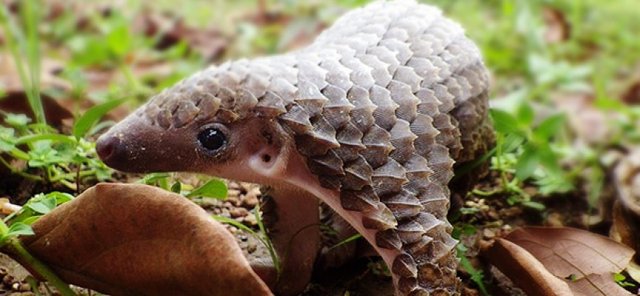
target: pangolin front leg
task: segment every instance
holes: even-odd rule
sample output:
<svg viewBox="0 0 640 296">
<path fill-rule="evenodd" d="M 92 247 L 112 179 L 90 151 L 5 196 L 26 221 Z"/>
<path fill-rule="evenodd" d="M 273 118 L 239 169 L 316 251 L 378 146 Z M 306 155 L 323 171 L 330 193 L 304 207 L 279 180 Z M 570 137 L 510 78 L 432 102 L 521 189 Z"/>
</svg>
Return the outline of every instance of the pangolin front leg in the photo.
<svg viewBox="0 0 640 296">
<path fill-rule="evenodd" d="M 456 273 L 455 241 L 451 236 L 451 227 L 446 218 L 449 202 L 448 182 L 453 178 L 453 164 L 471 161 L 486 152 L 492 143 L 493 136 L 487 114 L 488 76 L 478 49 L 457 24 L 443 17 L 438 9 L 407 0 L 375 2 L 346 14 L 306 48 L 279 56 L 233 61 L 200 72 L 159 94 L 99 139 L 97 149 L 105 163 L 120 170 L 137 172 L 160 171 L 192 171 L 305 192 L 322 200 L 362 235 L 376 250 L 389 266 L 398 295 L 457 294 L 460 286 Z"/>
<path fill-rule="evenodd" d="M 280 262 L 281 274 L 277 275 L 275 281 L 266 283 L 281 295 L 295 295 L 304 289 L 310 281 L 316 257 L 320 248 L 320 237 L 319 204 L 318 199 L 306 192 L 292 187 L 285 188 L 263 188 L 263 192 L 266 196 L 263 201 L 264 222 L 268 230 L 267 234 L 273 244 Z"/>
</svg>

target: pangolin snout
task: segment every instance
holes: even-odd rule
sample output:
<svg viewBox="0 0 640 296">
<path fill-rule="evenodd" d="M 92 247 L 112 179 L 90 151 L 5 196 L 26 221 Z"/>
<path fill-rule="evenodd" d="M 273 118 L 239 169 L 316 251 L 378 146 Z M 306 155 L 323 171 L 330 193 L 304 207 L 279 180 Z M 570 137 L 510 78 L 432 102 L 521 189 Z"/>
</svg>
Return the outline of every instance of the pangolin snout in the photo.
<svg viewBox="0 0 640 296">
<path fill-rule="evenodd" d="M 96 145 L 96 151 L 100 159 L 106 164 L 111 167 L 119 167 L 120 162 L 126 161 L 126 152 L 119 138 L 109 133 L 103 135 L 97 140 Z"/>
<path fill-rule="evenodd" d="M 119 171 L 134 173 L 142 173 L 168 171 L 177 171 L 194 170 L 197 166 L 199 157 L 196 142 L 197 129 L 189 127 L 168 130 L 156 125 L 152 125 L 140 116 L 134 114 L 124 119 L 98 138 L 96 145 L 96 151 L 100 159 L 108 166 Z"/>
</svg>

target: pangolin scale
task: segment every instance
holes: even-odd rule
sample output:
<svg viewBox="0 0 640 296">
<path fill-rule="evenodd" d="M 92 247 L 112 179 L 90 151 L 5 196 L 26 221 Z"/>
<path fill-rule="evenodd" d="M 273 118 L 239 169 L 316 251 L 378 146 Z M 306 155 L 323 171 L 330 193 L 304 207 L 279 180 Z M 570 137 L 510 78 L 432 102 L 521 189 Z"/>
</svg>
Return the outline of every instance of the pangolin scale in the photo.
<svg viewBox="0 0 640 296">
<path fill-rule="evenodd" d="M 254 119 L 268 127 L 263 134 L 267 145 L 284 146 L 290 143 L 320 186 L 316 187 L 304 178 L 288 182 L 320 198 L 362 234 L 383 258 L 391 270 L 398 295 L 456 295 L 461 285 L 456 275 L 455 241 L 451 236 L 452 227 L 446 218 L 449 205 L 449 182 L 452 178 L 454 162 L 462 163 L 474 160 L 487 151 L 493 140 L 492 128 L 488 119 L 488 75 L 477 47 L 467 38 L 459 25 L 444 17 L 438 9 L 411 1 L 373 2 L 345 14 L 306 48 L 282 55 L 232 61 L 201 71 L 159 94 L 103 137 L 116 137 L 123 148 L 103 147 L 114 143 L 100 138 L 98 150 L 107 164 L 125 171 L 181 170 L 203 172 L 229 177 L 219 171 L 206 169 L 200 163 L 211 158 L 212 163 L 228 162 L 236 152 L 207 154 L 195 148 L 162 150 L 163 141 L 184 141 L 173 134 L 213 123 L 229 126 Z M 135 144 L 133 138 L 149 138 L 132 131 L 141 129 L 139 121 L 158 133 L 146 144 Z M 147 164 L 177 157 L 184 166 Z M 269 175 L 246 177 L 249 181 L 269 183 Z M 112 156 L 120 148 L 126 156 Z M 155 156 L 144 156 L 150 150 L 155 150 Z M 235 163 L 242 167 L 246 159 Z"/>
</svg>

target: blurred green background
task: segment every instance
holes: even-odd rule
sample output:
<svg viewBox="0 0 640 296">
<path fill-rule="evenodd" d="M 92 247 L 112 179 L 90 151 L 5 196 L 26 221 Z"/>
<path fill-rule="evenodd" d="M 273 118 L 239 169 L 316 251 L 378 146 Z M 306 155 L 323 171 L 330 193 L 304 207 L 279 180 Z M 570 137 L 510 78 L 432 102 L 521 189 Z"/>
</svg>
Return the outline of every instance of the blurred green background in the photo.
<svg viewBox="0 0 640 296">
<path fill-rule="evenodd" d="M 160 59 L 171 60 L 171 75 L 147 73 L 142 77 L 131 77 L 128 84 L 113 81 L 129 92 L 142 92 L 146 95 L 168 85 L 211 62 L 218 62 L 231 58 L 246 57 L 282 52 L 307 42 L 321 29 L 347 10 L 364 4 L 369 1 L 355 0 L 295 1 L 291 0 L 267 1 L 250 1 L 196 0 L 177 2 L 166 0 L 150 1 L 131 0 L 127 1 L 47 1 L 44 10 L 57 10 L 56 17 L 44 20 L 48 34 L 44 35 L 44 43 L 53 50 L 43 52 L 44 56 L 60 59 L 65 63 L 63 77 L 73 82 L 77 89 L 87 83 L 79 73 L 83 68 L 116 67 L 117 61 L 126 57 L 125 64 L 131 68 L 158 55 Z M 639 77 L 640 29 L 640 5 L 636 0 L 532 1 L 486 0 L 433 0 L 424 2 L 440 6 L 448 16 L 462 23 L 469 35 L 482 48 L 487 64 L 494 74 L 494 98 L 519 92 L 535 99 L 544 101 L 550 90 L 588 91 L 601 98 L 619 98 Z M 162 30 L 170 30 L 171 22 L 158 22 L 166 26 L 156 33 L 140 32 L 140 18 L 158 18 L 159 15 L 163 21 L 181 19 L 185 27 L 195 30 L 214 30 L 222 36 L 224 51 L 215 57 L 185 53 L 191 41 L 181 36 L 169 47 L 158 50 L 154 44 Z M 157 81 L 146 84 L 144 79 Z M 142 87 L 153 85 L 151 90 Z"/>
</svg>

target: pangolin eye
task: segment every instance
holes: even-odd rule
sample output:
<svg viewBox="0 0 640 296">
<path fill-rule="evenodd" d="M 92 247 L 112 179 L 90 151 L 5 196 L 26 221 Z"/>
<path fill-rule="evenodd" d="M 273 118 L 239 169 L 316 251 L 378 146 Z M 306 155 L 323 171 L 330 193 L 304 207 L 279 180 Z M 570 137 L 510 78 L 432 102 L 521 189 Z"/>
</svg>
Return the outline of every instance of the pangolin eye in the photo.
<svg viewBox="0 0 640 296">
<path fill-rule="evenodd" d="M 224 145 L 225 145 L 227 141 L 225 135 L 219 130 L 215 128 L 208 128 L 201 131 L 198 135 L 198 139 L 201 145 L 208 150 L 213 151 L 220 149 Z"/>
</svg>

